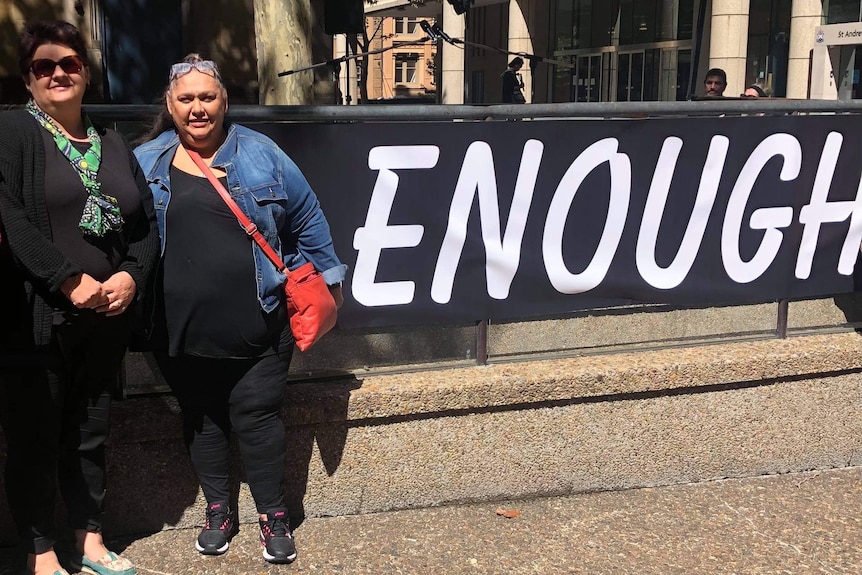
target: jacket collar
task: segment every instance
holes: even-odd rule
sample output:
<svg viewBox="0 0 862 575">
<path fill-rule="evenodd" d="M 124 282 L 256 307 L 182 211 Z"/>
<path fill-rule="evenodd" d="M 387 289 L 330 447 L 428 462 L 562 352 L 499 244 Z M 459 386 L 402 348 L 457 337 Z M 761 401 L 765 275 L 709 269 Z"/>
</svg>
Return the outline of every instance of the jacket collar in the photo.
<svg viewBox="0 0 862 575">
<path fill-rule="evenodd" d="M 163 132 L 149 145 L 157 150 L 157 158 L 152 167 L 146 175 L 147 180 L 151 182 L 157 182 L 161 180 L 167 180 L 172 159 L 179 144 L 179 137 L 174 129 Z M 227 135 L 225 140 L 216 152 L 212 165 L 217 167 L 221 167 L 229 163 L 236 153 L 237 147 L 237 129 L 235 124 L 226 122 L 227 128 Z"/>
</svg>

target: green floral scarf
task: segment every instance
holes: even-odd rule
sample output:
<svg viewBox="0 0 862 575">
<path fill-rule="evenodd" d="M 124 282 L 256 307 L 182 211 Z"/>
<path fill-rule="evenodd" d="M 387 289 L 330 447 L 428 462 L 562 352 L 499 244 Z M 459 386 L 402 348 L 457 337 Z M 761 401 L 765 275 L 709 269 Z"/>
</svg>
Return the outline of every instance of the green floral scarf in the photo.
<svg viewBox="0 0 862 575">
<path fill-rule="evenodd" d="M 118 203 L 115 197 L 104 194 L 100 191 L 101 183 L 96 180 L 101 160 L 101 139 L 88 116 L 84 115 L 84 120 L 87 136 L 90 142 L 90 147 L 83 155 L 78 151 L 51 117 L 37 106 L 31 99 L 26 106 L 27 111 L 32 114 L 42 127 L 52 135 L 58 148 L 66 157 L 79 175 L 88 195 L 79 226 L 85 235 L 100 237 L 111 231 L 120 231 L 124 223 Z"/>
</svg>

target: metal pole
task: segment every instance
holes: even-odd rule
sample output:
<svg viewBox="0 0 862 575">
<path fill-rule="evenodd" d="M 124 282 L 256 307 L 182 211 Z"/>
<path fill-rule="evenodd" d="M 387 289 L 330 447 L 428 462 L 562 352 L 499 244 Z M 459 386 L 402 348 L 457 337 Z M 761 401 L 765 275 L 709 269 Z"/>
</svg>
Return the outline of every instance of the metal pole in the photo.
<svg viewBox="0 0 862 575">
<path fill-rule="evenodd" d="M 476 329 L 476 365 L 487 365 L 488 355 L 487 343 L 488 337 L 488 320 L 482 320 L 478 322 Z"/>
<path fill-rule="evenodd" d="M 524 105 L 512 104 L 488 105 L 382 105 L 368 106 L 272 105 L 268 106 L 246 105 L 231 106 L 227 116 L 234 122 L 305 122 L 328 123 L 346 121 L 403 121 L 418 122 L 446 120 L 451 121 L 475 120 L 484 122 L 488 116 L 514 118 L 631 118 L 696 116 L 767 115 L 837 114 L 862 115 L 862 100 L 757 99 L 733 97 L 709 100 L 675 102 L 671 101 L 635 102 L 574 102 Z M 101 122 L 143 120 L 154 117 L 160 110 L 158 105 L 119 104 L 107 105 L 88 105 L 84 106 L 90 116 L 97 116 Z M 21 105 L 0 104 L 0 110 L 19 109 Z"/>
<path fill-rule="evenodd" d="M 788 318 L 789 310 L 789 300 L 781 300 L 778 302 L 777 325 L 777 337 L 780 339 L 786 339 L 787 337 Z"/>
</svg>

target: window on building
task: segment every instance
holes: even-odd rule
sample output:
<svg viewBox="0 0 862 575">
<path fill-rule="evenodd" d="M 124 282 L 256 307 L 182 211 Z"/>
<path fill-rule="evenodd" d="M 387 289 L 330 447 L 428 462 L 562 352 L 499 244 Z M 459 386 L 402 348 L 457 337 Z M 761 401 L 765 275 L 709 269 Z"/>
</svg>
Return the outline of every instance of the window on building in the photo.
<svg viewBox="0 0 862 575">
<path fill-rule="evenodd" d="M 620 0 L 619 21 L 619 45 L 636 44 L 688 39 L 692 39 L 693 13 L 693 0 Z"/>
<path fill-rule="evenodd" d="M 394 81 L 397 84 L 414 84 L 419 83 L 417 63 L 419 59 L 418 54 L 412 53 L 400 53 L 395 55 L 394 62 L 395 62 Z"/>
<path fill-rule="evenodd" d="M 574 41 L 577 36 L 577 30 L 573 28 L 573 6 L 571 0 L 559 2 L 557 9 L 555 23 L 555 28 L 554 49 L 558 51 L 574 49 L 578 47 Z"/>
<path fill-rule="evenodd" d="M 823 10 L 827 17 L 827 24 L 853 22 L 862 21 L 862 2 L 859 0 L 824 0 L 823 5 Z"/>
<path fill-rule="evenodd" d="M 657 10 L 661 5 L 655 2 L 649 2 L 630 0 L 621 0 L 619 16 L 619 45 L 639 44 L 655 42 L 659 36 L 657 26 Z"/>
<path fill-rule="evenodd" d="M 786 91 L 790 27 L 791 0 L 750 0 L 749 15 L 749 30 L 745 81 L 746 85 L 757 83 L 768 89 L 775 97 L 785 97 Z"/>
<path fill-rule="evenodd" d="M 594 0 L 557 0 L 553 43 L 555 51 L 590 48 L 614 45 L 625 45 L 677 40 L 691 40 L 694 12 L 694 0 L 615 0 L 598 2 Z M 861 0 L 855 0 L 858 6 Z"/>
<path fill-rule="evenodd" d="M 567 67 L 552 65 L 553 75 L 553 81 L 552 92 L 550 98 L 550 102 L 565 102 L 574 101 L 574 88 L 576 80 L 576 69 Z M 572 57 L 561 58 L 560 56 L 559 60 L 571 62 L 575 59 Z"/>
<path fill-rule="evenodd" d="M 396 18 L 395 25 L 395 34 L 416 34 L 419 30 L 419 18 Z"/>
<path fill-rule="evenodd" d="M 556 0 L 550 31 L 556 59 L 572 59 L 575 70 L 560 67 L 553 73 L 550 99 L 554 101 L 647 101 L 683 99 L 689 90 L 687 76 L 691 66 L 691 41 L 693 34 L 695 8 L 701 0 Z M 769 2 L 788 2 L 792 0 L 763 0 Z M 759 0 L 748 0 L 753 4 Z"/>
<path fill-rule="evenodd" d="M 677 23 L 676 40 L 690 40 L 693 38 L 694 16 L 694 0 L 680 0 L 678 6 Z"/>
<path fill-rule="evenodd" d="M 675 99 L 679 101 L 687 100 L 691 92 L 689 84 L 690 79 L 692 52 L 690 49 L 684 49 L 673 53 L 676 58 L 676 81 L 674 86 L 676 90 Z"/>
</svg>

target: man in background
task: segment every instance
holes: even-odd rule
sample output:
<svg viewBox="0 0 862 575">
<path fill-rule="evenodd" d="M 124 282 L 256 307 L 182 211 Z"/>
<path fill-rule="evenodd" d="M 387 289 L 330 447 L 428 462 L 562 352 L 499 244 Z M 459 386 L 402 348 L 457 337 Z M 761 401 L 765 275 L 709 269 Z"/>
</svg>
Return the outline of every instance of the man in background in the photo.
<svg viewBox="0 0 862 575">
<path fill-rule="evenodd" d="M 707 71 L 704 81 L 704 87 L 705 95 L 711 97 L 723 97 L 723 94 L 727 86 L 727 77 L 725 71 L 719 68 L 713 68 Z"/>
</svg>

